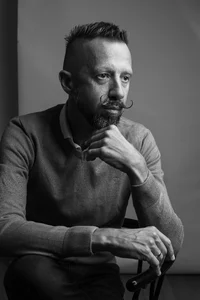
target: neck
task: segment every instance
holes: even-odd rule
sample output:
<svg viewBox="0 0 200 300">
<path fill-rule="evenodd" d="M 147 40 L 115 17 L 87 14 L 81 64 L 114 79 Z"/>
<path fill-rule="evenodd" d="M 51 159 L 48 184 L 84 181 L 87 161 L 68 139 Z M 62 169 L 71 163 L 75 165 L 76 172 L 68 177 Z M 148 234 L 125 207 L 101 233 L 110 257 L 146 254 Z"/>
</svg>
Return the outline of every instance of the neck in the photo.
<svg viewBox="0 0 200 300">
<path fill-rule="evenodd" d="M 76 102 L 73 98 L 69 97 L 68 104 L 67 115 L 68 113 L 68 119 L 74 142 L 80 145 L 82 145 L 87 139 L 91 137 L 93 130 L 93 129 L 81 112 L 79 110 L 76 104 Z"/>
</svg>

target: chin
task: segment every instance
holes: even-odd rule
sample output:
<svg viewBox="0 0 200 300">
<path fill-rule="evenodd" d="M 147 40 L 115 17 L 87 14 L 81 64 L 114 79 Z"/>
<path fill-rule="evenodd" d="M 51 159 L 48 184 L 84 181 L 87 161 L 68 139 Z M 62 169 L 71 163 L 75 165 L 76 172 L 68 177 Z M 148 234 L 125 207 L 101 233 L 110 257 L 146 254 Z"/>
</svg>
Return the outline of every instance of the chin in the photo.
<svg viewBox="0 0 200 300">
<path fill-rule="evenodd" d="M 100 129 L 107 127 L 110 125 L 115 125 L 117 126 L 120 120 L 122 114 L 117 114 L 119 115 L 110 115 L 106 116 L 100 115 L 96 115 L 92 118 L 91 123 L 92 127 L 97 130 Z"/>
</svg>

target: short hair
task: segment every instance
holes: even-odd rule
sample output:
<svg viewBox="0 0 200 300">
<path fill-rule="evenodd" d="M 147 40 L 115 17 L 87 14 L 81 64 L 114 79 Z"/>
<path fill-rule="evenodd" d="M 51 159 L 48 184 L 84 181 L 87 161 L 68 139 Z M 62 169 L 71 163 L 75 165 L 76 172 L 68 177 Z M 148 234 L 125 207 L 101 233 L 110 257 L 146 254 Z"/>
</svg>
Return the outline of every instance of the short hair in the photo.
<svg viewBox="0 0 200 300">
<path fill-rule="evenodd" d="M 94 22 L 96 23 L 92 23 L 81 25 L 76 26 L 71 30 L 69 35 L 65 37 L 66 44 L 66 48 L 68 48 L 71 43 L 75 40 L 79 38 L 90 40 L 95 39 L 93 38 L 99 37 L 106 38 L 111 40 L 120 41 L 125 43 L 128 44 L 128 40 L 126 31 L 124 30 L 120 30 L 118 26 L 112 23 L 104 22 Z"/>
<path fill-rule="evenodd" d="M 75 40 L 80 39 L 91 40 L 96 38 L 99 37 L 108 39 L 112 41 L 117 41 L 122 42 L 128 45 L 128 41 L 127 32 L 124 30 L 120 30 L 120 28 L 116 25 L 112 23 L 106 22 L 100 21 L 102 22 L 98 22 L 81 25 L 76 26 L 70 31 L 69 35 L 65 37 L 66 45 L 66 49 L 64 63 L 65 66 L 66 57 L 68 50 L 70 46 Z"/>
</svg>

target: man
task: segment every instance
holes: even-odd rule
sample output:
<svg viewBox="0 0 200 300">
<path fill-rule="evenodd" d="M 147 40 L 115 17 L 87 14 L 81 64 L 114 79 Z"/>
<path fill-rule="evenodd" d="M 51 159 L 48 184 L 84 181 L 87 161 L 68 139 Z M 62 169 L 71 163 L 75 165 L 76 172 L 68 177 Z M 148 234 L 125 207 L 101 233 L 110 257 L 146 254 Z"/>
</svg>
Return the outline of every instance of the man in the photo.
<svg viewBox="0 0 200 300">
<path fill-rule="evenodd" d="M 122 299 L 124 291 L 119 276 L 119 269 L 115 261 L 115 256 L 146 260 L 159 277 L 160 268 L 164 260 L 174 260 L 181 246 L 183 239 L 183 225 L 171 206 L 163 180 L 159 151 L 152 135 L 144 126 L 121 117 L 123 110 L 128 106 L 127 99 L 132 71 L 131 56 L 125 31 L 121 31 L 117 26 L 109 23 L 100 22 L 75 27 L 67 38 L 66 51 L 63 69 L 60 73 L 60 83 L 69 97 L 65 105 L 59 105 L 45 111 L 15 118 L 9 124 L 2 138 L 0 151 L 0 248 L 1 254 L 16 257 L 10 267 L 19 291 L 13 293 L 22 293 L 20 285 L 22 281 L 26 283 L 26 288 L 19 297 L 26 299 Z M 130 194 L 141 228 L 132 230 L 121 228 L 125 214 Z M 11 300 L 13 291 L 8 291 Z"/>
</svg>

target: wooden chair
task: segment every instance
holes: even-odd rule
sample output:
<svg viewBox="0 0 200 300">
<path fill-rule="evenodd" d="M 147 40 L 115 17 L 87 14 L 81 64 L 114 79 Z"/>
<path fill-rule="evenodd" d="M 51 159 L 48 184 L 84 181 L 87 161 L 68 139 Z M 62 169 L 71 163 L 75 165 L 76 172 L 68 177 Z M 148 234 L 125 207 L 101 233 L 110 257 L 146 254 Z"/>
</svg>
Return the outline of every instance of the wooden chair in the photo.
<svg viewBox="0 0 200 300">
<path fill-rule="evenodd" d="M 129 279 L 126 283 L 126 287 L 128 291 L 133 292 L 133 295 L 132 300 L 138 300 L 140 295 L 141 289 L 143 289 L 150 285 L 149 294 L 149 300 L 158 300 L 166 272 L 171 267 L 174 262 L 172 261 L 168 261 L 164 262 L 161 268 L 161 276 L 157 277 L 156 275 L 155 277 L 155 272 L 149 269 L 143 272 L 142 273 L 143 261 L 139 260 L 137 270 L 137 274 Z M 137 220 L 129 219 L 130 218 L 125 218 L 123 225 L 123 227 L 128 228 L 139 228 L 139 224 Z"/>
</svg>

